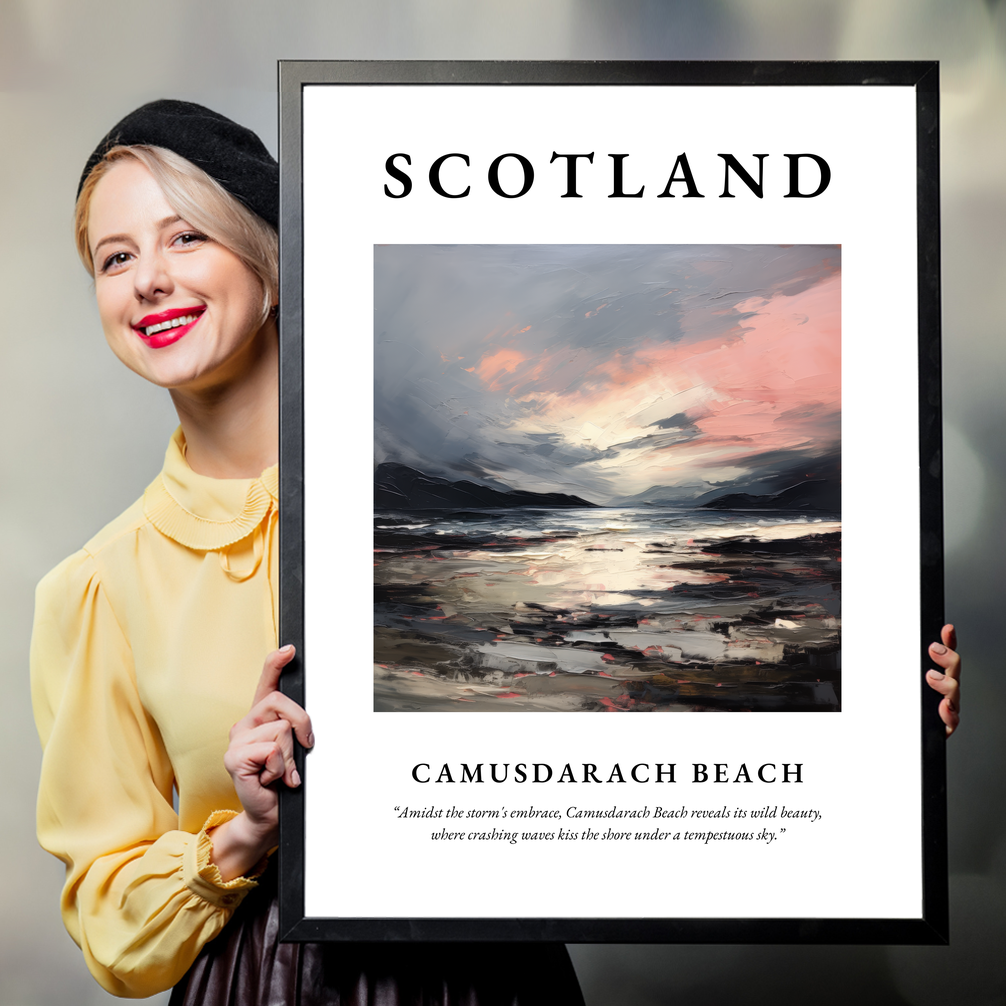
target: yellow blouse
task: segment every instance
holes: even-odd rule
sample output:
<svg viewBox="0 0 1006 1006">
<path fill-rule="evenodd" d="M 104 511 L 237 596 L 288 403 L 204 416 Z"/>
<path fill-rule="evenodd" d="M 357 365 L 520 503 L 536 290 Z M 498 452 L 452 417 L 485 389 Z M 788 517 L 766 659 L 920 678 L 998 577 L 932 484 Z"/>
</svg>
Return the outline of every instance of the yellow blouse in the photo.
<svg viewBox="0 0 1006 1006">
<path fill-rule="evenodd" d="M 163 469 L 138 502 L 45 577 L 38 586 L 31 654 L 32 693 L 36 722 L 44 750 L 37 814 L 39 843 L 67 865 L 61 903 L 65 926 L 83 951 L 89 969 L 103 988 L 119 996 L 144 997 L 171 987 L 183 976 L 204 944 L 217 935 L 255 881 L 243 877 L 225 883 L 209 858 L 211 846 L 205 830 L 236 815 L 241 807 L 223 762 L 230 727 L 248 712 L 265 655 L 276 646 L 278 585 L 277 526 L 278 468 L 272 467 L 255 480 L 218 480 L 195 474 L 185 461 L 181 430 L 171 438 Z"/>
</svg>

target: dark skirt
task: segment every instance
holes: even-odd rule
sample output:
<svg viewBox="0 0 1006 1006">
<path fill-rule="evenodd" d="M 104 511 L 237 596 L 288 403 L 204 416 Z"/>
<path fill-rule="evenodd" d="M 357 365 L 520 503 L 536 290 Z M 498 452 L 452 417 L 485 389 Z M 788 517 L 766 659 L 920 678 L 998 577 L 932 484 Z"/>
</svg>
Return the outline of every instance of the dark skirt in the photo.
<svg viewBox="0 0 1006 1006">
<path fill-rule="evenodd" d="M 205 946 L 184 979 L 173 989 L 169 1006 L 584 1006 L 581 991 L 565 945 L 548 943 L 279 943 L 277 899 L 271 869 L 259 887 L 250 893 L 221 934 Z"/>
</svg>

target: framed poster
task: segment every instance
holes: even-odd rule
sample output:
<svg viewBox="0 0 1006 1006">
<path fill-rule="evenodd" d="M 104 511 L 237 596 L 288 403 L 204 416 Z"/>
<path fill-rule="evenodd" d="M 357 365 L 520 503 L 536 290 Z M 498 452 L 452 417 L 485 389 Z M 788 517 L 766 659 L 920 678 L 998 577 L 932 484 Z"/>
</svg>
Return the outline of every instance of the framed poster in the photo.
<svg viewBox="0 0 1006 1006">
<path fill-rule="evenodd" d="M 304 788 L 282 796 L 281 909 L 287 939 L 833 942 L 943 942 L 947 937 L 943 728 L 923 676 L 942 622 L 937 67 L 928 63 L 319 63 L 281 63 L 282 639 L 299 647 L 284 688 L 311 712 L 318 746 L 300 762 Z"/>
</svg>

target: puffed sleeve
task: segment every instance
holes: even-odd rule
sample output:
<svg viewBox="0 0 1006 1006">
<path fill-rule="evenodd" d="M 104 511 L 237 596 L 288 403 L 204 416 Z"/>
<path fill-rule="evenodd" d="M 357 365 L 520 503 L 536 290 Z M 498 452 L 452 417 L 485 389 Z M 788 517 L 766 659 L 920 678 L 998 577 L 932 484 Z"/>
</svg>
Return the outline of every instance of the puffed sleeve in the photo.
<svg viewBox="0 0 1006 1006">
<path fill-rule="evenodd" d="M 254 882 L 246 877 L 224 882 L 210 859 L 211 843 L 205 831 L 233 816 L 233 810 L 213 814 L 199 834 L 180 832 L 172 801 L 173 772 L 157 727 L 140 703 L 130 647 L 100 584 L 93 558 L 83 550 L 62 563 L 38 586 L 31 652 L 32 697 L 36 722 L 44 750 L 37 813 L 39 844 L 64 862 L 67 874 L 60 904 L 66 928 L 83 951 L 89 970 L 104 988 L 117 996 L 146 997 L 171 987 L 185 974 L 203 945 L 218 934 Z"/>
</svg>

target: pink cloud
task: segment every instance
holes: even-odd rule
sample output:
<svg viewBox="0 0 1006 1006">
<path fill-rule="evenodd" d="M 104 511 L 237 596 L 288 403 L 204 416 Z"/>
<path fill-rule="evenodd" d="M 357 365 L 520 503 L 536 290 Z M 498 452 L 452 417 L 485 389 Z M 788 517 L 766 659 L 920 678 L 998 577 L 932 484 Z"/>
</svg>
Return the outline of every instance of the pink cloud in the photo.
<svg viewBox="0 0 1006 1006">
<path fill-rule="evenodd" d="M 611 355 L 602 349 L 556 345 L 531 353 L 498 343 L 521 332 L 521 325 L 500 333 L 474 369 L 489 389 L 538 403 L 537 415 L 557 421 L 583 416 L 598 425 L 623 416 L 627 437 L 648 436 L 630 419 L 644 401 L 667 401 L 669 414 L 681 410 L 700 435 L 687 442 L 653 446 L 650 465 L 681 476 L 686 470 L 733 463 L 766 451 L 807 447 L 826 448 L 838 439 L 841 398 L 841 284 L 838 272 L 792 296 L 783 293 L 746 299 L 724 313 L 736 315 L 736 323 L 724 334 L 676 342 L 648 339 Z M 704 330 L 713 311 L 708 303 L 685 305 L 680 327 L 693 338 Z M 679 394 L 686 403 L 680 409 L 673 404 Z"/>
<path fill-rule="evenodd" d="M 482 357 L 475 369 L 478 375 L 489 388 L 494 391 L 502 390 L 505 376 L 513 375 L 520 365 L 528 360 L 528 356 L 515 349 L 500 348 Z"/>
</svg>

